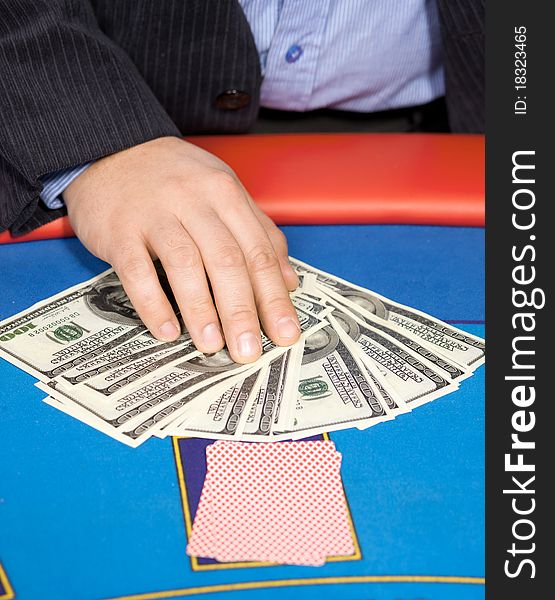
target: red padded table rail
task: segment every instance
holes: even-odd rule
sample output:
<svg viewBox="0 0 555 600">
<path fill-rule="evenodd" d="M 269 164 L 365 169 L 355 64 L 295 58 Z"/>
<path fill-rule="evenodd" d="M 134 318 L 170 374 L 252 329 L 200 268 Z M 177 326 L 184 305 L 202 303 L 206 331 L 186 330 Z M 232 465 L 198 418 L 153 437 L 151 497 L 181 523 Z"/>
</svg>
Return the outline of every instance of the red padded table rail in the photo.
<svg viewBox="0 0 555 600">
<path fill-rule="evenodd" d="M 234 169 L 259 206 L 279 224 L 351 224 L 355 223 L 483 226 L 485 217 L 484 196 L 484 137 L 480 135 L 431 134 L 356 134 L 271 134 L 192 137 L 188 140 L 219 156 Z M 0 243 L 70 236 L 74 234 L 66 218 L 62 218 L 19 238 L 14 238 L 7 232 L 0 234 Z"/>
</svg>

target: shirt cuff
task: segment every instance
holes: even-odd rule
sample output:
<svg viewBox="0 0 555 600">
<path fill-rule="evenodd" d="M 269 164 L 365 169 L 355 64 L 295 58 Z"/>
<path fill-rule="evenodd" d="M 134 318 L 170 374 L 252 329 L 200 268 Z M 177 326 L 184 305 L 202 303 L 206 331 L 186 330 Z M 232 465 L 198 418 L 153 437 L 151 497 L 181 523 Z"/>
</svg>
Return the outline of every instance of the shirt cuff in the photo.
<svg viewBox="0 0 555 600">
<path fill-rule="evenodd" d="M 65 205 L 61 196 L 63 192 L 72 182 L 76 178 L 90 166 L 95 161 L 79 165 L 79 166 L 61 170 L 42 177 L 41 180 L 43 187 L 39 195 L 46 206 L 50 209 L 59 209 Z"/>
</svg>

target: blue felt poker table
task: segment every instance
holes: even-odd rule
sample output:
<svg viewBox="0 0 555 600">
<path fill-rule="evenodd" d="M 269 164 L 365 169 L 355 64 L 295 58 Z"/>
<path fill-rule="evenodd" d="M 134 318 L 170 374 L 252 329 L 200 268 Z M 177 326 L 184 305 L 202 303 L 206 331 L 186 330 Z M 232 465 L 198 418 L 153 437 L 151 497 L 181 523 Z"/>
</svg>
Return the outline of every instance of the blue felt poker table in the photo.
<svg viewBox="0 0 555 600">
<path fill-rule="evenodd" d="M 357 551 L 354 556 L 341 558 L 318 568 L 248 564 L 220 564 L 187 557 L 185 548 L 204 474 L 204 441 L 154 438 L 137 449 L 130 449 L 44 404 L 31 376 L 0 360 L 0 443 L 2 460 L 0 483 L 0 598 L 63 600 L 118 598 L 134 599 L 177 598 L 199 595 L 208 598 L 277 598 L 287 594 L 296 598 L 387 599 L 478 599 L 484 592 L 484 366 L 462 384 L 459 391 L 364 432 L 352 430 L 329 434 L 343 456 L 342 476 L 352 519 Z M 477 335 L 484 335 L 483 260 L 484 233 L 482 228 L 375 225 L 284 226 L 292 256 L 439 317 Z M 102 271 L 107 265 L 91 256 L 75 238 L 0 246 L 2 282 L 0 318 L 5 318 L 46 297 Z"/>
<path fill-rule="evenodd" d="M 184 553 L 205 476 L 205 441 L 193 439 L 153 439 L 133 450 L 44 404 L 33 378 L 0 358 L 0 600 L 123 600 L 198 597 L 216 600 L 298 598 L 361 600 L 474 600 L 484 597 L 484 366 L 461 384 L 460 390 L 366 431 L 348 430 L 329 434 L 343 456 L 342 477 L 351 518 L 355 555 L 332 558 L 322 567 L 299 567 L 252 563 L 219 564 L 213 560 L 190 558 Z M 231 163 L 258 202 L 280 223 L 320 223 L 319 225 L 284 225 L 292 256 L 482 336 L 484 328 L 483 138 L 468 136 L 376 136 L 364 135 L 227 137 L 199 142 Z M 14 314 L 36 302 L 101 272 L 107 266 L 90 255 L 76 238 L 35 240 L 72 233 L 63 219 L 33 234 L 35 242 L 17 243 L 5 232 L 0 238 L 0 280 L 0 320 Z"/>
</svg>

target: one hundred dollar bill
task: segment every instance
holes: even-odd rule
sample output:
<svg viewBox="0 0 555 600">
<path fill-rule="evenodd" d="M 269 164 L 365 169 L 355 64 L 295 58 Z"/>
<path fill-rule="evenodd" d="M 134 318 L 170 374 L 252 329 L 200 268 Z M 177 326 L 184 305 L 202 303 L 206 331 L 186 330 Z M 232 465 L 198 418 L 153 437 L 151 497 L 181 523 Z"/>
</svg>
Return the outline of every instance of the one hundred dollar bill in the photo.
<svg viewBox="0 0 555 600">
<path fill-rule="evenodd" d="M 161 428 L 160 432 L 166 435 L 198 437 L 212 439 L 240 440 L 242 423 L 245 419 L 249 407 L 260 386 L 263 369 L 259 368 L 230 386 L 222 394 L 211 388 L 207 391 L 194 402 L 190 402 L 186 410 L 175 411 L 176 417 Z"/>
<path fill-rule="evenodd" d="M 318 285 L 323 287 L 326 293 L 344 303 L 354 311 L 364 315 L 371 314 L 385 321 L 392 327 L 431 346 L 436 352 L 445 356 L 451 361 L 463 366 L 474 369 L 484 362 L 485 350 L 484 340 L 459 329 L 425 313 L 393 301 L 372 291 L 356 285 L 290 257 L 291 263 L 298 273 L 308 273 L 316 275 Z"/>
<path fill-rule="evenodd" d="M 320 297 L 307 293 L 302 290 L 300 290 L 293 294 L 295 305 L 300 308 L 309 313 L 323 317 L 333 311 L 332 308 L 327 304 L 327 300 L 320 295 Z"/>
<path fill-rule="evenodd" d="M 178 345 L 172 352 L 162 351 L 161 355 L 151 355 L 145 358 L 127 363 L 124 368 L 104 373 L 73 386 L 63 377 L 58 377 L 54 382 L 54 388 L 63 391 L 85 408 L 96 412 L 109 408 L 120 413 L 122 405 L 128 406 L 132 398 L 137 399 L 142 395 L 142 400 L 146 401 L 145 394 L 141 394 L 141 388 L 151 394 L 156 382 L 162 379 L 171 381 L 175 385 L 179 380 L 181 387 L 186 385 L 185 378 L 190 386 L 216 380 L 234 371 L 239 372 L 246 370 L 245 366 L 234 362 L 226 349 L 211 355 L 203 355 L 197 352 L 193 354 L 189 351 L 189 346 L 185 345 L 182 351 Z M 305 332 L 318 325 L 323 320 L 320 316 L 309 313 L 296 306 L 301 331 Z M 264 358 L 272 353 L 279 354 L 284 350 L 277 347 L 275 343 L 262 332 L 262 354 Z M 185 360 L 183 355 L 190 357 Z"/>
<path fill-rule="evenodd" d="M 290 348 L 277 348 L 269 342 L 267 348 L 273 348 L 273 352 L 268 352 L 263 361 L 259 361 L 253 365 L 248 366 L 249 370 L 245 373 L 240 373 L 238 378 L 232 380 L 238 384 L 253 372 L 261 369 L 264 374 L 267 365 L 273 360 L 278 360 L 283 353 L 287 353 L 291 357 L 288 361 L 288 376 L 293 378 L 296 382 L 296 374 L 295 369 L 300 361 L 300 352 L 302 348 L 303 339 L 319 328 L 323 326 L 323 322 L 313 315 L 301 314 L 301 310 L 297 306 L 302 333 L 300 342 Z M 157 427 L 151 430 L 151 434 L 171 432 L 172 436 L 178 430 L 180 435 L 186 435 L 188 422 L 193 416 L 193 412 L 198 410 L 199 402 L 185 402 L 181 407 L 181 401 L 179 397 L 175 402 L 169 404 L 167 410 L 164 406 L 153 418 L 146 419 L 145 424 L 151 426 L 154 421 L 158 422 Z M 207 387 L 201 401 L 205 403 L 218 398 Z M 207 425 L 204 429 L 204 434 L 198 437 L 208 437 L 211 426 Z M 242 439 L 242 428 L 240 423 L 241 433 L 233 433 L 234 439 Z M 167 420 L 161 419 L 168 410 L 173 415 Z M 279 402 L 283 396 L 279 396 L 275 415 L 279 414 Z M 202 425 L 197 425 L 197 431 L 202 430 Z M 254 397 L 249 401 L 249 407 L 254 401 Z M 242 415 L 248 415 L 251 409 Z M 140 428 L 145 429 L 141 424 Z"/>
<path fill-rule="evenodd" d="M 199 355 L 187 331 L 174 342 L 162 342 L 153 337 L 149 332 L 145 332 L 103 354 L 99 355 L 88 361 L 81 363 L 75 367 L 63 373 L 59 378 L 71 386 L 75 386 L 86 382 L 96 389 L 102 389 L 125 377 L 130 373 L 140 370 L 141 363 L 146 369 L 149 365 L 156 364 L 158 360 L 168 355 L 180 354 L 176 358 L 184 358 L 189 357 L 193 354 Z M 105 386 L 96 382 L 98 381 L 105 381 Z"/>
<path fill-rule="evenodd" d="M 159 369 L 149 377 L 139 380 L 139 383 L 128 388 L 127 386 L 111 394 L 105 394 L 84 385 L 71 388 L 60 386 L 55 382 L 50 382 L 51 394 L 55 391 L 62 392 L 66 401 L 73 401 L 83 409 L 89 411 L 105 421 L 107 425 L 118 428 L 140 415 L 147 416 L 162 409 L 176 400 L 206 386 L 213 385 L 228 377 L 245 373 L 252 367 L 248 365 L 241 365 L 233 361 L 226 349 L 211 355 L 199 355 Z M 268 352 L 268 358 L 285 351 L 280 348 L 274 348 Z"/>
<path fill-rule="evenodd" d="M 291 422 L 285 430 L 276 432 L 278 439 L 299 438 L 318 433 L 353 427 L 365 427 L 390 419 L 390 412 L 376 387 L 371 380 L 364 366 L 349 345 L 343 341 L 332 323 L 328 323 L 306 339 L 299 374 L 299 379 L 294 398 L 294 408 Z"/>
<path fill-rule="evenodd" d="M 445 378 L 428 363 L 425 359 L 401 346 L 394 339 L 379 331 L 366 326 L 361 322 L 343 312 L 337 310 L 328 317 L 335 326 L 340 337 L 349 345 L 356 344 L 358 354 L 379 381 L 382 377 L 386 386 L 394 391 L 396 396 L 412 408 L 430 401 L 458 389 L 458 384 L 450 379 Z"/>
<path fill-rule="evenodd" d="M 451 362 L 444 356 L 436 352 L 429 346 L 417 338 L 409 337 L 397 329 L 389 326 L 386 322 L 370 314 L 363 314 L 352 310 L 344 304 L 332 298 L 328 297 L 326 301 L 334 308 L 337 313 L 344 316 L 347 320 L 340 321 L 347 332 L 357 330 L 349 325 L 353 320 L 357 323 L 364 326 L 369 330 L 385 334 L 392 339 L 401 347 L 405 348 L 411 355 L 415 354 L 421 357 L 446 379 L 454 381 L 460 381 L 472 375 L 472 370 Z"/>
<path fill-rule="evenodd" d="M 215 383 L 193 387 L 188 391 L 176 395 L 170 403 L 161 403 L 162 407 L 158 406 L 153 410 L 135 411 L 130 411 L 118 421 L 111 422 L 84 408 L 78 404 L 74 400 L 61 390 L 51 388 L 52 383 L 39 382 L 34 385 L 50 395 L 42 400 L 47 404 L 54 407 L 117 440 L 132 447 L 136 447 L 140 445 L 155 433 L 166 423 L 196 402 L 202 402 L 205 396 L 211 397 L 223 392 L 236 378 L 228 376 Z"/>
<path fill-rule="evenodd" d="M 484 360 L 484 341 L 428 315 L 292 259 L 302 284 L 291 296 L 301 324 L 301 340 L 289 348 L 278 347 L 261 331 L 263 352 L 257 363 L 246 365 L 235 364 L 226 349 L 208 356 L 197 351 L 186 329 L 177 341 L 165 343 L 155 340 L 138 317 L 112 269 L 48 299 L 0 323 L 0 355 L 42 380 L 36 385 L 50 395 L 44 402 L 134 448 L 153 436 L 184 435 L 216 439 L 255 441 L 273 441 L 302 438 L 319 433 L 355 427 L 363 430 L 452 391 Z"/>
<path fill-rule="evenodd" d="M 261 385 L 252 403 L 241 432 L 241 439 L 248 441 L 273 441 L 272 432 L 279 408 L 286 399 L 291 397 L 294 392 L 297 381 L 295 371 L 293 350 L 288 350 L 286 353 L 270 362 L 263 371 Z"/>
<path fill-rule="evenodd" d="M 43 301 L 0 323 L 0 356 L 43 381 L 48 381 L 79 365 L 111 350 L 117 346 L 130 340 L 146 329 L 133 308 L 116 274 L 110 270 Z"/>
<path fill-rule="evenodd" d="M 103 370 L 97 374 L 93 374 L 97 369 L 88 370 L 80 374 L 79 378 L 64 376 L 54 379 L 56 386 L 66 390 L 71 394 L 79 394 L 90 395 L 92 391 L 101 394 L 101 399 L 108 398 L 114 398 L 125 395 L 137 387 L 140 382 L 152 377 L 162 369 L 173 364 L 202 356 L 190 342 L 186 344 L 175 342 L 170 345 L 163 344 L 161 348 L 155 352 L 139 353 L 135 356 L 129 357 L 121 361 L 114 361 L 113 368 Z"/>
<path fill-rule="evenodd" d="M 175 418 L 177 407 L 182 408 L 190 404 L 189 400 L 200 390 L 205 391 L 222 380 L 233 376 L 246 375 L 253 365 L 241 365 L 233 361 L 226 349 L 217 353 L 210 355 L 199 354 L 159 368 L 148 376 L 131 382 L 127 385 L 110 393 L 93 389 L 85 382 L 76 386 L 68 386 L 59 380 L 49 382 L 48 386 L 49 394 L 66 405 L 72 401 L 76 406 L 71 409 L 75 417 L 78 413 L 87 418 L 86 410 L 103 422 L 103 431 L 109 430 L 113 433 L 127 431 L 143 421 L 157 427 L 161 426 L 163 420 L 167 418 Z M 286 352 L 286 348 L 278 347 L 267 337 L 263 335 L 263 357 L 257 367 Z M 322 322 L 318 317 L 297 309 L 302 330 L 305 335 Z"/>
</svg>

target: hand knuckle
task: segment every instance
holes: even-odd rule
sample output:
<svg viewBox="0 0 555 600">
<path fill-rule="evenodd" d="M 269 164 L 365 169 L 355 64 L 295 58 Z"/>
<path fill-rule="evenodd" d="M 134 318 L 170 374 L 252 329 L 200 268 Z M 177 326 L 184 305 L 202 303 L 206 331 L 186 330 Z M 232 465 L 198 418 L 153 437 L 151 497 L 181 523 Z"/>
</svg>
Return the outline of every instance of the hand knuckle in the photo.
<svg viewBox="0 0 555 600">
<path fill-rule="evenodd" d="M 151 272 L 151 265 L 149 260 L 142 257 L 130 255 L 127 255 L 122 258 L 117 271 L 126 279 L 134 281 L 140 281 L 150 276 Z"/>
<path fill-rule="evenodd" d="M 225 170 L 214 170 L 210 175 L 208 181 L 209 186 L 217 191 L 223 192 L 225 193 L 238 191 L 237 190 L 239 186 L 236 178 L 234 174 Z"/>
<path fill-rule="evenodd" d="M 191 271 L 199 269 L 202 261 L 198 250 L 193 244 L 180 241 L 171 241 L 166 244 L 168 246 L 166 263 L 168 268 L 177 271 Z"/>
<path fill-rule="evenodd" d="M 214 263 L 217 268 L 230 269 L 235 269 L 243 267 L 245 263 L 244 255 L 239 247 L 234 245 L 228 245 L 218 249 L 214 257 Z"/>
<path fill-rule="evenodd" d="M 277 262 L 277 258 L 272 248 L 268 246 L 258 246 L 249 253 L 247 261 L 248 262 L 249 270 L 253 273 L 258 273 L 270 270 L 276 268 L 278 264 Z"/>
<path fill-rule="evenodd" d="M 247 323 L 252 324 L 253 320 L 254 321 L 258 322 L 258 317 L 256 312 L 253 308 L 246 306 L 237 306 L 232 308 L 227 316 L 227 321 L 234 323 Z"/>
<path fill-rule="evenodd" d="M 288 295 L 276 295 L 263 299 L 262 302 L 266 311 L 273 312 L 288 313 L 295 314 L 295 311 L 291 302 Z"/>
<path fill-rule="evenodd" d="M 154 319 L 160 312 L 161 306 L 160 298 L 150 286 L 140 286 L 134 290 L 132 294 L 129 294 L 132 304 L 139 313 L 141 317 L 150 320 Z"/>
<path fill-rule="evenodd" d="M 190 299 L 187 304 L 187 309 L 194 318 L 199 318 L 203 316 L 211 316 L 214 311 L 214 306 L 212 300 L 209 296 L 201 296 Z"/>
<path fill-rule="evenodd" d="M 153 294 L 148 291 L 141 291 L 132 302 L 136 305 L 137 310 L 148 317 L 156 317 L 160 311 L 159 312 L 160 304 L 160 300 L 157 295 Z"/>
</svg>

